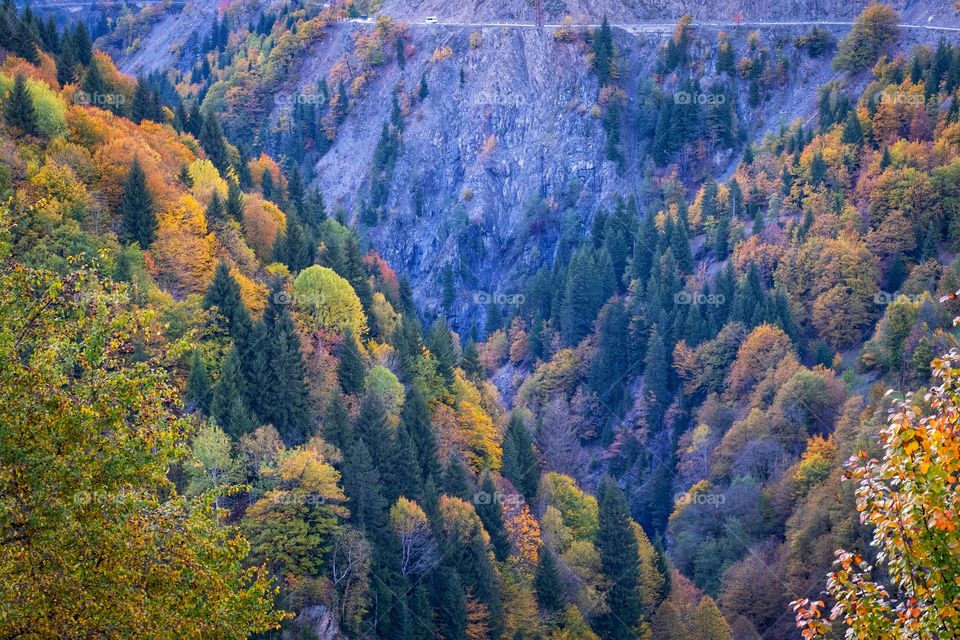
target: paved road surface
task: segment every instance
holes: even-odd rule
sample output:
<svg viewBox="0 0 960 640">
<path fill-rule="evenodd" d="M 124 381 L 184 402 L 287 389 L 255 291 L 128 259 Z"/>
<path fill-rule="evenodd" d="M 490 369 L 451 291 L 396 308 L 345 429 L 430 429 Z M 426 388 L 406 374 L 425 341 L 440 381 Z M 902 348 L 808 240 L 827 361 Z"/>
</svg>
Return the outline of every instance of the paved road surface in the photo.
<svg viewBox="0 0 960 640">
<path fill-rule="evenodd" d="M 693 27 L 710 28 L 817 26 L 851 28 L 854 22 L 834 21 L 740 21 L 738 22 L 692 22 Z M 65 0 L 55 1 L 34 3 L 35 8 L 69 8 L 91 6 L 99 6 L 128 3 L 143 6 L 157 4 L 184 5 L 186 0 L 103 0 L 86 2 Z M 535 23 L 515 22 L 465 22 L 451 21 L 427 22 L 423 20 L 407 20 L 408 24 L 422 26 L 468 28 L 516 28 L 523 29 L 540 28 Z M 618 28 L 633 33 L 651 33 L 672 32 L 676 23 L 639 22 L 641 23 L 610 23 L 611 28 Z M 901 29 L 952 32 L 960 32 L 960 27 L 949 27 L 932 24 L 899 24 Z M 573 24 L 577 28 L 598 28 L 600 24 Z M 557 29 L 567 26 L 562 24 L 543 24 L 542 28 Z M 356 23 L 372 23 L 374 19 L 357 19 L 349 20 Z"/>
</svg>

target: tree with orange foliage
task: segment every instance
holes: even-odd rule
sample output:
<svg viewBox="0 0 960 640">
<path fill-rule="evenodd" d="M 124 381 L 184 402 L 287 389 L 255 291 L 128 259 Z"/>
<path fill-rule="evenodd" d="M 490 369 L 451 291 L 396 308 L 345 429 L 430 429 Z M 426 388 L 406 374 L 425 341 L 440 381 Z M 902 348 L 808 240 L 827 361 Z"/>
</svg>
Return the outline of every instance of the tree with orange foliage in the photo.
<svg viewBox="0 0 960 640">
<path fill-rule="evenodd" d="M 828 575 L 827 590 L 835 602 L 826 621 L 821 614 L 824 602 L 805 599 L 793 602 L 798 626 L 806 640 L 832 637 L 832 625 L 843 624 L 849 637 L 889 640 L 952 638 L 960 636 L 960 539 L 956 524 L 960 506 L 960 372 L 960 351 L 954 350 L 942 359 L 933 360 L 933 372 L 940 383 L 922 397 L 911 394 L 897 404 L 879 438 L 883 444 L 882 459 L 869 459 L 862 451 L 847 462 L 846 477 L 857 482 L 856 499 L 861 522 L 873 530 L 871 545 L 878 554 L 873 562 L 857 551 L 837 550 L 834 571 Z"/>
<path fill-rule="evenodd" d="M 742 396 L 749 392 L 756 383 L 764 377 L 769 370 L 776 367 L 793 352 L 791 341 L 781 328 L 771 325 L 765 324 L 757 327 L 749 334 L 737 352 L 737 356 L 728 374 L 728 393 L 734 398 Z"/>
</svg>

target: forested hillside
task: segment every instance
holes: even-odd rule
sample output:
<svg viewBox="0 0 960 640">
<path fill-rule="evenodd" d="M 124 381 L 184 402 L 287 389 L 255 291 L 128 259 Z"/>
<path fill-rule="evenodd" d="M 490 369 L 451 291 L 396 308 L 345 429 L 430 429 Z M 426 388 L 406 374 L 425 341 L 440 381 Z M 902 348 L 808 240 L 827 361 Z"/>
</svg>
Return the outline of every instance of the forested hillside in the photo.
<svg viewBox="0 0 960 640">
<path fill-rule="evenodd" d="M 446 43 L 395 18 L 345 22 L 377 7 L 275 3 L 203 7 L 215 16 L 194 60 L 175 51 L 148 75 L 123 74 L 107 52 L 158 17 L 153 9 L 100 25 L 62 24 L 5 1 L 0 17 L 0 638 L 551 639 L 746 640 L 792 638 L 950 638 L 960 634 L 960 537 L 956 534 L 958 435 L 955 317 L 960 313 L 960 48 L 950 41 L 911 43 L 894 8 L 872 4 L 850 28 L 700 30 L 689 17 L 637 48 L 604 18 L 597 28 L 564 24 L 529 36 L 454 29 Z M 474 70 L 522 51 L 526 61 L 558 60 L 571 69 L 547 100 L 472 78 Z M 474 97 L 487 116 L 468 162 L 453 158 L 456 103 Z M 584 158 L 568 142 L 531 143 L 525 136 L 549 120 L 558 139 L 588 140 Z M 511 164 L 500 144 L 544 157 L 540 170 Z M 582 184 L 568 168 L 590 160 L 603 178 Z M 369 146 L 373 160 L 351 161 Z"/>
</svg>

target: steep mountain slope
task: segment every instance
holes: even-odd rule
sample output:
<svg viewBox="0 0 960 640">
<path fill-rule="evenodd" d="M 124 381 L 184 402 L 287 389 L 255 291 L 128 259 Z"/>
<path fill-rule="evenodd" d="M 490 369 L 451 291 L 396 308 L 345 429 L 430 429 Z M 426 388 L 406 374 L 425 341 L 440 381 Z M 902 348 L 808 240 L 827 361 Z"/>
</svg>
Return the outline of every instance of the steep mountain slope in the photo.
<svg viewBox="0 0 960 640">
<path fill-rule="evenodd" d="M 651 136 L 650 90 L 653 86 L 669 93 L 679 88 L 675 81 L 655 75 L 659 52 L 670 32 L 640 33 L 614 28 L 620 77 L 616 84 L 623 91 L 621 165 L 611 162 L 600 85 L 590 64 L 589 31 L 572 26 L 572 41 L 558 42 L 555 29 L 480 26 L 487 23 L 532 23 L 537 16 L 535 2 L 444 3 L 388 0 L 373 13 L 415 23 L 429 16 L 479 26 L 411 25 L 404 31 L 413 51 L 404 68 L 388 63 L 365 68 L 356 58 L 356 38 L 373 30 L 372 25 L 348 21 L 326 27 L 320 41 L 294 56 L 273 94 L 264 97 L 272 127 L 282 129 L 292 110 L 290 94 L 314 96 L 317 83 L 339 74 L 339 65 L 363 68 L 363 90 L 350 92 L 350 111 L 342 118 L 326 156 L 308 152 L 306 175 L 323 188 L 331 206 L 358 222 L 374 187 L 386 190 L 383 216 L 363 235 L 381 252 L 409 272 L 418 302 L 429 315 L 438 312 L 443 296 L 440 277 L 444 268 L 453 269 L 458 294 L 449 309 L 460 330 L 483 329 L 474 297 L 485 292 L 516 292 L 523 278 L 552 261 L 565 228 L 586 229 L 599 206 L 611 207 L 617 197 L 637 196 L 643 208 L 650 181 L 659 171 L 649 163 Z M 816 114 L 816 88 L 840 76 L 829 68 L 829 56 L 812 59 L 790 43 L 811 30 L 810 24 L 758 28 L 763 45 L 788 64 L 777 79 L 764 79 L 762 104 L 748 107 L 744 89 L 735 90 L 741 140 L 734 148 L 719 150 L 681 178 L 690 183 L 706 174 L 728 175 L 746 143 L 799 118 L 808 120 Z M 726 2 L 709 4 L 686 2 L 544 2 L 542 10 L 545 21 L 558 22 L 566 15 L 581 23 L 596 24 L 605 14 L 614 24 L 644 22 L 670 24 L 686 13 L 705 22 L 727 22 L 736 54 L 744 55 L 752 27 L 736 28 L 736 22 L 849 21 L 868 3 L 859 0 L 853 3 L 791 2 Z M 121 58 L 121 68 L 128 71 L 190 70 L 215 10 L 213 3 L 195 2 L 158 20 Z M 405 126 L 395 163 L 383 184 L 372 184 L 374 155 L 394 94 L 401 96 Z M 943 2 L 895 2 L 905 24 L 957 25 L 957 12 Z M 698 28 L 689 58 L 702 69 L 701 92 L 714 77 L 719 27 Z M 230 8 L 231 19 L 245 25 L 280 5 Z M 903 33 L 903 48 L 919 42 L 933 43 L 944 34 L 910 28 Z M 277 156 L 289 155 L 264 127 L 253 144 Z M 417 101 L 420 78 L 425 77 L 431 95 Z M 826 27 L 838 38 L 849 28 L 841 24 Z M 576 211 L 576 220 L 564 218 L 568 207 Z M 433 54 L 451 48 L 439 62 Z M 854 78 L 853 91 L 865 84 Z"/>
<path fill-rule="evenodd" d="M 521 279 L 552 259 L 566 224 L 586 229 L 599 206 L 611 207 L 617 197 L 636 196 L 645 207 L 650 180 L 658 171 L 649 161 L 651 137 L 650 92 L 662 46 L 670 35 L 615 33 L 621 74 L 617 84 L 625 93 L 621 166 L 609 160 L 598 80 L 589 63 L 589 45 L 557 42 L 551 29 L 414 27 L 408 29 L 416 50 L 402 71 L 395 64 L 379 67 L 339 129 L 329 152 L 316 163 L 317 184 L 322 184 L 330 202 L 357 221 L 367 192 L 375 149 L 393 93 L 416 94 L 420 77 L 426 77 L 430 97 L 409 107 L 397 162 L 389 181 L 388 213 L 367 235 L 376 248 L 410 274 L 418 299 L 426 310 L 438 309 L 442 295 L 439 278 L 442 267 L 453 264 L 459 289 L 453 312 L 461 328 L 469 331 L 478 310 L 472 301 L 476 292 L 515 291 Z M 735 94 L 744 137 L 756 139 L 799 118 L 806 120 L 816 115 L 817 88 L 837 77 L 826 59 L 811 59 L 789 43 L 810 30 L 806 27 L 761 28 L 762 44 L 779 51 L 782 46 L 789 66 L 783 79 L 771 82 L 758 109 L 749 107 L 744 90 Z M 331 68 L 349 54 L 352 39 L 367 26 L 351 24 L 337 26 L 303 61 L 296 81 L 285 86 L 305 91 L 330 74 Z M 698 99 L 705 100 L 716 59 L 717 31 L 705 30 L 690 47 L 693 64 L 707 69 Z M 706 172 L 723 176 L 738 160 L 740 149 L 719 151 L 684 177 L 688 180 Z M 733 30 L 730 38 L 736 52 L 747 52 L 750 29 Z M 432 53 L 450 47 L 451 58 L 436 63 Z M 659 83 L 668 94 L 679 86 L 667 77 Z M 563 220 L 567 207 L 576 211 L 576 220 Z M 924 34 L 907 34 L 906 40 L 932 39 Z M 832 29 L 838 38 L 846 29 Z"/>
<path fill-rule="evenodd" d="M 0 7 L 0 252 L 3 326 L 34 328 L 26 342 L 7 338 L 1 368 L 0 481 L 27 500 L 0 503 L 0 574 L 17 576 L 0 609 L 26 613 L 0 622 L 8 636 L 69 635 L 79 620 L 88 636 L 136 625 L 137 605 L 85 617 L 90 586 L 129 605 L 144 588 L 115 589 L 127 573 L 102 565 L 88 530 L 155 515 L 177 487 L 214 549 L 227 547 L 229 567 L 204 572 L 200 588 L 249 566 L 253 600 L 233 615 L 208 613 L 202 591 L 179 594 L 179 575 L 158 581 L 174 591 L 146 611 L 161 630 L 168 610 L 242 638 L 250 629 L 290 638 L 742 640 L 798 637 L 791 599 L 826 638 L 815 609 L 836 549 L 852 572 L 858 556 L 894 567 L 904 553 L 931 581 L 899 603 L 882 596 L 880 625 L 924 625 L 930 637 L 954 637 L 956 621 L 938 614 L 954 605 L 956 556 L 956 390 L 939 391 L 950 410 L 927 423 L 923 405 L 884 424 L 888 387 L 923 390 L 931 383 L 930 361 L 957 344 L 955 295 L 960 273 L 960 50 L 929 29 L 896 26 L 923 18 L 931 4 L 869 8 L 850 39 L 845 24 L 704 25 L 685 20 L 649 27 L 409 24 L 361 4 L 334 8 L 296 3 L 197 5 L 183 13 L 131 13 L 98 41 L 136 67 L 156 63 L 162 74 L 123 76 L 79 26 L 61 33 L 29 12 Z M 873 475 L 871 455 L 894 459 L 911 501 L 932 517 L 908 518 L 906 535 L 886 492 L 854 496 L 844 462 L 856 455 L 861 478 Z M 457 22 L 530 20 L 533 4 L 413 6 Z M 677 6 L 571 5 L 563 10 L 608 13 L 620 20 Z M 131 399 L 115 408 L 111 393 L 73 403 L 70 393 L 97 391 L 102 368 Z M 869 594 L 846 591 L 847 571 L 827 589 L 854 618 Z M 819 5 L 780 3 L 763 15 L 801 18 Z M 23 378 L 64 398 L 61 406 L 23 392 Z M 123 461 L 150 458 L 153 490 Z M 150 454 L 157 437 L 179 451 L 162 465 Z M 293 618 L 270 610 L 267 577 Z M 123 472 L 107 484 L 96 470 L 102 462 Z M 115 350 L 106 361 L 90 357 L 101 343 Z M 715 21 L 728 11 L 759 6 L 720 3 Z M 148 572 L 164 556 L 145 546 Z M 30 545 L 80 555 L 30 554 Z M 145 311 L 142 332 L 125 311 Z M 193 32 L 187 14 L 211 23 Z"/>
</svg>

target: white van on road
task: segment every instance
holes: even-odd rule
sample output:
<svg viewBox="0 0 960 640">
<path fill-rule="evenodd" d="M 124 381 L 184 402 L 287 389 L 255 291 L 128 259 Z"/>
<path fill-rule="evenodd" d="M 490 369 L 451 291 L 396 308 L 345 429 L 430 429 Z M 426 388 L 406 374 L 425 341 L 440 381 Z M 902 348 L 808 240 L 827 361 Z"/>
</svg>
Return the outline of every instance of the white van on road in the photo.
<svg viewBox="0 0 960 640">
<path fill-rule="evenodd" d="M 435 16 L 430 16 L 425 18 L 425 23 L 428 24 L 438 24 L 438 18 Z"/>
</svg>

